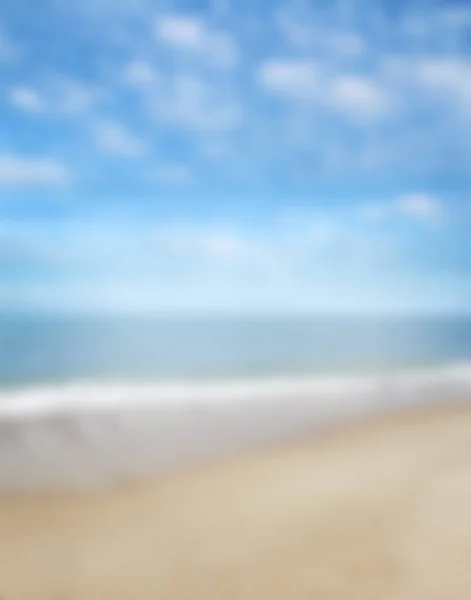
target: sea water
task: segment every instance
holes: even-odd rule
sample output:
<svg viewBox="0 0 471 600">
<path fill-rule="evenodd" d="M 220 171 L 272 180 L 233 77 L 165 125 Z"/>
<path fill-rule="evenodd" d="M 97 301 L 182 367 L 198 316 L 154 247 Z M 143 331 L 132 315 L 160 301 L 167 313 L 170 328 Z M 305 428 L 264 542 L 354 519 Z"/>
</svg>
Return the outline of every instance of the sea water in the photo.
<svg viewBox="0 0 471 600">
<path fill-rule="evenodd" d="M 354 415 L 418 404 L 471 398 L 471 318 L 454 316 L 362 317 L 237 315 L 69 316 L 3 314 L 0 320 L 0 490 L 9 491 L 104 485 L 228 455 L 298 435 L 310 435 L 323 425 Z"/>
<path fill-rule="evenodd" d="M 125 381 L 268 376 L 390 371 L 405 368 L 441 366 L 471 360 L 471 317 L 338 317 L 191 315 L 129 316 L 85 316 L 5 315 L 0 316 L 0 386 L 18 386 L 86 380 L 103 381 Z"/>
</svg>

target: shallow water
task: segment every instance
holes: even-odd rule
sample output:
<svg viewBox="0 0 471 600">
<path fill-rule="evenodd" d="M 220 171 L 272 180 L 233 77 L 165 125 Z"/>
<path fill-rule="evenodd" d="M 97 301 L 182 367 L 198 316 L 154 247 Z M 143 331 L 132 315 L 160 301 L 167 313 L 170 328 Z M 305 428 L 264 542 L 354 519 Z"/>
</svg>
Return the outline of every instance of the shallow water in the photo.
<svg viewBox="0 0 471 600">
<path fill-rule="evenodd" d="M 85 488 L 101 486 L 220 458 L 302 435 L 309 435 L 328 424 L 359 415 L 417 405 L 471 398 L 471 321 L 464 319 L 325 319 L 249 317 L 122 318 L 17 316 L 0 321 L 0 491 Z"/>
<path fill-rule="evenodd" d="M 0 385 L 20 385 L 77 380 L 112 381 L 199 378 L 203 379 L 277 375 L 390 371 L 408 367 L 436 366 L 471 360 L 471 317 L 391 317 L 387 318 L 254 316 L 184 316 L 166 315 L 143 317 L 107 316 L 4 315 L 0 316 Z"/>
</svg>

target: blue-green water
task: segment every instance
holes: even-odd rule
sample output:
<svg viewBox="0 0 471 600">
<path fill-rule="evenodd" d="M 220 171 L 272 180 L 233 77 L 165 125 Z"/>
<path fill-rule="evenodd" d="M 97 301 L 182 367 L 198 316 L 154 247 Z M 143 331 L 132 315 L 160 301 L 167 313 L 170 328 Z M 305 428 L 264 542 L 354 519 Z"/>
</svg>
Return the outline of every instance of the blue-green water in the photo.
<svg viewBox="0 0 471 600">
<path fill-rule="evenodd" d="M 67 489 L 106 485 L 230 455 L 301 435 L 311 435 L 331 422 L 380 411 L 431 403 L 467 400 L 471 397 L 471 318 L 334 318 L 202 316 L 121 317 L 2 315 L 0 325 L 0 491 Z"/>
<path fill-rule="evenodd" d="M 338 372 L 395 370 L 404 367 L 430 366 L 471 361 L 471 317 L 343 317 L 207 316 L 64 316 L 3 314 L 0 318 L 0 385 L 15 385 L 83 380 L 113 381 L 118 380 L 156 380 L 180 378 L 209 378 Z"/>
</svg>

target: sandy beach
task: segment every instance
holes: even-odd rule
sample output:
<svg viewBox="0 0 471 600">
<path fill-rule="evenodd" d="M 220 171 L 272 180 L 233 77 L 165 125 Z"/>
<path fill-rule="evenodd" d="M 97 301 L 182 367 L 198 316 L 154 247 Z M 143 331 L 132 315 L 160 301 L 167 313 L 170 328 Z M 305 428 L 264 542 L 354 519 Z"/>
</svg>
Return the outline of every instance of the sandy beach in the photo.
<svg viewBox="0 0 471 600">
<path fill-rule="evenodd" d="M 457 405 L 372 418 L 359 423 L 339 426 L 316 439 L 289 444 L 252 455 L 133 486 L 86 495 L 4 497 L 0 499 L 0 599 L 5 600 L 145 600 L 280 599 L 367 600 L 468 600 L 471 596 L 471 406 Z"/>
</svg>

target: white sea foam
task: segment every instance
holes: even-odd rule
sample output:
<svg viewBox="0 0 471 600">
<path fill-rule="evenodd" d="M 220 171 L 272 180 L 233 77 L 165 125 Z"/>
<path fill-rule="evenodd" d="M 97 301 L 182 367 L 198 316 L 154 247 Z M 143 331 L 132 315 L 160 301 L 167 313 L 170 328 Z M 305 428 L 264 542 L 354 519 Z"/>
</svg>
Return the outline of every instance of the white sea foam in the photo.
<svg viewBox="0 0 471 600">
<path fill-rule="evenodd" d="M 53 387 L 32 388 L 0 393 L 0 491 L 8 491 L 85 488 L 109 484 L 229 455 L 298 435 L 308 434 L 333 421 L 371 412 L 398 408 L 409 405 L 471 398 L 471 363 L 430 370 L 404 372 L 396 375 L 307 378 L 277 378 L 204 383 L 199 382 L 147 383 L 75 383 Z"/>
</svg>

